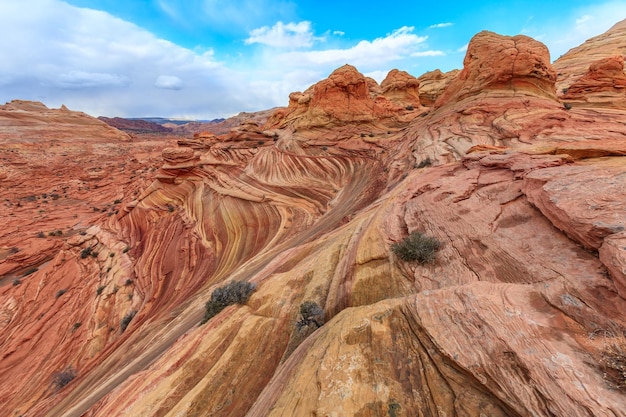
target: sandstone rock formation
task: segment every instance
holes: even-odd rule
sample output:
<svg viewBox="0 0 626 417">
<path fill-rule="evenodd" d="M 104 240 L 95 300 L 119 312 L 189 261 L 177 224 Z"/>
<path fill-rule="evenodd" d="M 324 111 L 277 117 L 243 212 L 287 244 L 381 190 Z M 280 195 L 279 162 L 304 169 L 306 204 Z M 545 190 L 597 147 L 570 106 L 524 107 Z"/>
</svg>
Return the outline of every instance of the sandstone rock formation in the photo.
<svg viewBox="0 0 626 417">
<path fill-rule="evenodd" d="M 469 45 L 464 61 L 464 68 L 450 84 L 434 105 L 439 106 L 453 99 L 459 101 L 467 97 L 490 94 L 493 89 L 509 96 L 516 94 L 518 91 L 548 98 L 555 98 L 555 86 L 556 74 L 550 65 L 549 51 L 545 45 L 531 38 L 521 35 L 510 37 L 503 37 L 492 32 L 484 31 L 473 37 Z"/>
<path fill-rule="evenodd" d="M 624 73 L 624 57 L 620 56 L 614 56 L 607 58 L 601 59 L 591 64 L 587 73 L 578 79 L 562 92 L 561 99 L 568 102 L 570 104 L 574 103 L 581 104 L 587 107 L 603 106 L 621 108 L 626 108 L 626 73 Z"/>
<path fill-rule="evenodd" d="M 394 103 L 405 107 L 409 106 L 416 107 L 420 107 L 420 85 L 418 79 L 409 74 L 405 71 L 400 71 L 394 68 L 382 82 L 380 86 L 382 91 L 382 95 L 384 96 Z"/>
<path fill-rule="evenodd" d="M 460 71 L 458 70 L 454 70 L 444 73 L 439 70 L 435 70 L 423 74 L 418 77 L 419 87 L 419 95 L 420 103 L 426 106 L 431 107 L 452 80 L 457 76 Z"/>
<path fill-rule="evenodd" d="M 419 105 L 418 89 L 419 84 L 415 78 L 404 72 L 393 71 L 380 87 L 380 96 L 375 80 L 366 78 L 351 65 L 344 65 L 336 70 L 327 78 L 312 86 L 303 93 L 299 92 L 291 93 L 289 105 L 286 109 L 279 109 L 267 120 L 266 128 L 284 128 L 289 125 L 294 129 L 309 129 L 317 127 L 335 127 L 350 124 L 379 124 L 394 126 L 408 121 L 413 117 L 411 111 L 405 109 L 406 103 Z M 394 100 L 402 104 L 395 104 Z"/>
<path fill-rule="evenodd" d="M 247 122 L 228 134 L 175 141 L 106 142 L 82 159 L 60 158 L 72 146 L 69 141 L 43 166 L 34 164 L 31 144 L 11 144 L 3 154 L 5 209 L 14 210 L 0 245 L 0 327 L 5 337 L 0 343 L 0 373 L 10 382 L 0 392 L 0 408 L 8 415 L 49 416 L 401 416 L 405 415 L 518 416 L 626 416 L 626 400 L 620 366 L 626 347 L 626 235 L 626 110 L 618 107 L 564 108 L 554 93 L 555 77 L 545 46 L 526 37 L 506 37 L 483 31 L 470 42 L 464 68 L 429 109 L 408 110 L 390 101 L 417 97 L 414 80 L 397 71 L 380 87 L 347 65 L 303 93 L 293 93 L 288 108 L 277 110 L 264 126 Z M 200 327 L 204 306 L 214 290 L 229 281 L 249 281 L 257 288 L 245 305 L 230 305 Z M 402 261 L 391 247 L 416 230 L 438 239 L 441 245 L 432 263 L 421 264 Z M 31 178 L 37 169 L 44 178 L 58 178 L 79 188 L 68 188 L 65 210 L 37 217 L 42 191 Z M 315 302 L 324 312 L 323 323 L 302 325 L 301 304 Z M 104 172 L 85 193 L 76 173 L 97 168 Z M 63 233 L 36 237 L 36 229 L 63 224 Z M 93 197 L 106 211 L 87 215 Z M 5 190 L 35 197 L 13 201 Z M 159 171 L 140 169 L 155 164 Z"/>
<path fill-rule="evenodd" d="M 0 140 L 4 143 L 16 143 L 40 137 L 46 140 L 58 139 L 64 141 L 71 140 L 75 142 L 81 141 L 92 142 L 129 141 L 131 137 L 101 121 L 83 113 L 70 111 L 64 106 L 59 109 L 48 109 L 43 103 L 19 100 L 14 100 L 10 102 L 0 106 Z"/>
</svg>

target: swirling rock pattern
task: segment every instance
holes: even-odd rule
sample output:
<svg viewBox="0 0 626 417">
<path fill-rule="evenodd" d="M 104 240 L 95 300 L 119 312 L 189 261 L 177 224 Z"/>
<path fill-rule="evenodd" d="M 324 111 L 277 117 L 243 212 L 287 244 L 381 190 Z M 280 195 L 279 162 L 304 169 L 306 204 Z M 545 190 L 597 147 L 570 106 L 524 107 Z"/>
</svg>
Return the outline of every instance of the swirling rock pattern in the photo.
<svg viewBox="0 0 626 417">
<path fill-rule="evenodd" d="M 47 416 L 129 416 L 476 415 L 511 416 L 544 415 L 626 415 L 626 397 L 607 383 L 600 365 L 603 347 L 617 342 L 626 325 L 624 224 L 626 155 L 626 112 L 617 108 L 564 109 L 554 93 L 555 75 L 544 46 L 528 38 L 481 33 L 470 42 L 465 68 L 430 109 L 410 111 L 381 96 L 386 89 L 345 66 L 304 93 L 293 93 L 289 108 L 276 111 L 266 124 L 245 123 L 229 134 L 163 143 L 158 148 L 134 143 L 97 149 L 120 150 L 120 155 L 142 155 L 142 164 L 159 160 L 151 178 L 127 180 L 113 168 L 104 169 L 93 198 L 110 199 L 116 190 L 122 197 L 110 215 L 88 215 L 79 203 L 71 205 L 78 217 L 57 216 L 77 231 L 53 237 L 20 239 L 17 222 L 8 224 L 0 254 L 0 326 L 7 337 L 1 342 L 0 373 L 13 382 L 0 392 L 0 408 L 10 415 Z M 216 287 L 233 280 L 248 280 L 258 288 L 245 305 L 231 305 L 200 327 L 204 304 Z M 442 242 L 434 262 L 423 265 L 401 262 L 390 248 L 412 231 L 422 231 Z M 3 162 L 9 187 L 17 187 L 21 168 L 36 169 L 21 147 L 14 147 Z M 326 322 L 318 328 L 297 326 L 300 305 L 309 300 L 322 306 Z M 53 374 L 70 367 L 76 370 L 76 378 L 63 388 L 53 383 Z M 9 284 L 27 260 L 39 267 L 16 285 Z M 25 247 L 34 241 L 50 242 L 45 250 L 11 252 L 13 242 Z M 416 98 L 415 81 L 395 72 L 391 79 L 405 79 L 411 97 Z M 15 212 L 22 218 L 38 209 L 32 205 Z M 503 68 L 493 67 L 492 59 L 501 59 Z M 44 220 L 25 228 L 32 233 Z"/>
</svg>

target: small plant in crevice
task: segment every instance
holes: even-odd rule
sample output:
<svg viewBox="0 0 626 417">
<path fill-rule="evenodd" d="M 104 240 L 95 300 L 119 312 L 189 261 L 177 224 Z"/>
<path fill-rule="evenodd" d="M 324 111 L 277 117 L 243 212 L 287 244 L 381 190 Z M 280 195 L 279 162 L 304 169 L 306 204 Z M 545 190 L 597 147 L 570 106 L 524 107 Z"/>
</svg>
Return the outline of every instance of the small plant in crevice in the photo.
<svg viewBox="0 0 626 417">
<path fill-rule="evenodd" d="M 603 346 L 595 356 L 598 364 L 598 368 L 602 374 L 604 380 L 609 388 L 617 390 L 626 394 L 626 329 L 617 330 L 613 331 L 601 329 L 591 334 L 590 337 L 592 339 L 600 334 L 604 335 L 603 342 Z"/>
<path fill-rule="evenodd" d="M 572 108 L 572 104 L 570 103 L 564 103 L 563 105 L 565 110 L 571 110 Z"/>
<path fill-rule="evenodd" d="M 441 247 L 441 243 L 436 238 L 424 235 L 423 233 L 417 231 L 412 233 L 400 242 L 392 244 L 391 250 L 403 261 L 416 262 L 423 264 L 431 262 L 435 259 L 436 253 Z"/>
<path fill-rule="evenodd" d="M 127 279 L 124 284 L 125 286 L 129 286 L 133 284 L 135 282 L 131 279 Z"/>
<path fill-rule="evenodd" d="M 22 277 L 25 277 L 32 274 L 37 271 L 38 271 L 38 268 L 36 267 L 32 267 L 28 269 L 22 274 Z"/>
<path fill-rule="evenodd" d="M 126 329 L 137 313 L 137 311 L 136 310 L 132 310 L 123 317 L 120 322 L 120 332 L 123 333 Z"/>
<path fill-rule="evenodd" d="M 251 295 L 256 289 L 256 285 L 245 281 L 233 281 L 221 287 L 216 289 L 212 292 L 210 300 L 205 305 L 205 314 L 200 324 L 204 324 L 228 306 L 235 304 L 245 304 Z"/>
<path fill-rule="evenodd" d="M 324 323 L 324 317 L 325 313 L 321 306 L 315 302 L 311 301 L 306 301 L 301 304 L 299 309 L 300 315 L 300 319 L 296 323 L 296 327 L 300 330 L 306 327 L 312 327 L 317 328 L 321 327 Z"/>
<path fill-rule="evenodd" d="M 428 157 L 418 163 L 420 164 L 415 165 L 415 168 L 419 168 L 418 169 L 430 166 L 432 165 L 432 162 L 430 158 Z"/>
<path fill-rule="evenodd" d="M 70 383 L 76 376 L 76 370 L 70 366 L 64 370 L 54 373 L 52 377 L 52 383 L 56 388 L 58 390 L 64 387 Z"/>
<path fill-rule="evenodd" d="M 92 248 L 90 247 L 85 247 L 80 253 L 80 257 L 81 259 L 85 259 L 86 258 L 92 254 Z"/>
<path fill-rule="evenodd" d="M 65 289 L 62 289 L 58 290 L 55 296 L 55 298 L 58 298 L 65 294 L 68 291 Z"/>
<path fill-rule="evenodd" d="M 97 288 L 96 293 L 97 295 L 101 295 L 103 291 L 106 287 L 105 285 L 102 285 Z"/>
</svg>

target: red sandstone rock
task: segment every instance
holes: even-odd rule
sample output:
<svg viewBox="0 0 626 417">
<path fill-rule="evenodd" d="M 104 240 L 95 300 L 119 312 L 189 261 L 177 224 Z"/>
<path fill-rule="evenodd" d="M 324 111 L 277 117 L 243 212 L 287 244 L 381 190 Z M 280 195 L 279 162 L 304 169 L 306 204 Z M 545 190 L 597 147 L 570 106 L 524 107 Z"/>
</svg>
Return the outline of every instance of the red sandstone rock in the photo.
<svg viewBox="0 0 626 417">
<path fill-rule="evenodd" d="M 435 70 L 423 74 L 418 77 L 419 87 L 419 97 L 420 103 L 426 106 L 432 106 L 448 85 L 458 74 L 460 70 L 454 70 L 444 73 L 439 70 Z"/>
<path fill-rule="evenodd" d="M 441 106 L 451 101 L 459 101 L 465 98 L 482 94 L 488 94 L 491 90 L 510 91 L 511 95 L 517 93 L 528 93 L 538 96 L 554 99 L 555 95 L 554 85 L 556 78 L 556 72 L 551 68 L 549 52 L 546 46 L 531 38 L 521 35 L 510 37 L 498 35 L 492 32 L 484 31 L 472 37 L 464 61 L 464 68 L 448 86 L 442 95 L 437 100 L 434 106 Z"/>
<path fill-rule="evenodd" d="M 407 106 L 420 107 L 420 94 L 419 89 L 420 85 L 418 79 L 404 71 L 400 71 L 395 69 L 390 71 L 386 78 L 382 82 L 380 86 L 382 90 L 382 95 L 391 101 L 401 106 Z"/>
<path fill-rule="evenodd" d="M 291 126 L 295 129 L 332 128 L 349 124 L 358 125 L 379 124 L 392 126 L 407 122 L 414 117 L 413 113 L 406 111 L 404 103 L 419 102 L 417 90 L 418 84 L 415 78 L 406 73 L 393 72 L 384 87 L 377 88 L 375 81 L 364 76 L 351 65 L 345 65 L 332 72 L 329 77 L 312 86 L 303 93 L 299 92 L 291 93 L 289 105 L 286 109 L 278 109 L 266 122 L 266 129 L 281 128 Z M 391 97 L 403 105 L 398 105 L 386 97 Z M 376 95 L 380 89 L 381 95 Z"/>
</svg>

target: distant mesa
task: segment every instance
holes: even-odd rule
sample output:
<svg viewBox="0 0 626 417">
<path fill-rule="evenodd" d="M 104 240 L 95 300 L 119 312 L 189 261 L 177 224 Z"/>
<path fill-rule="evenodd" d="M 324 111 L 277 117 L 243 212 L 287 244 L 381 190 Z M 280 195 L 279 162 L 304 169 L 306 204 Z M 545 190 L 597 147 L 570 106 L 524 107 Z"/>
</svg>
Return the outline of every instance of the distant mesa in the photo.
<svg viewBox="0 0 626 417">
<path fill-rule="evenodd" d="M 129 132 L 136 133 L 142 132 L 147 133 L 171 133 L 172 129 L 169 128 L 157 123 L 140 119 L 130 119 L 117 117 L 111 118 L 100 116 L 98 119 L 118 129 Z"/>
</svg>

